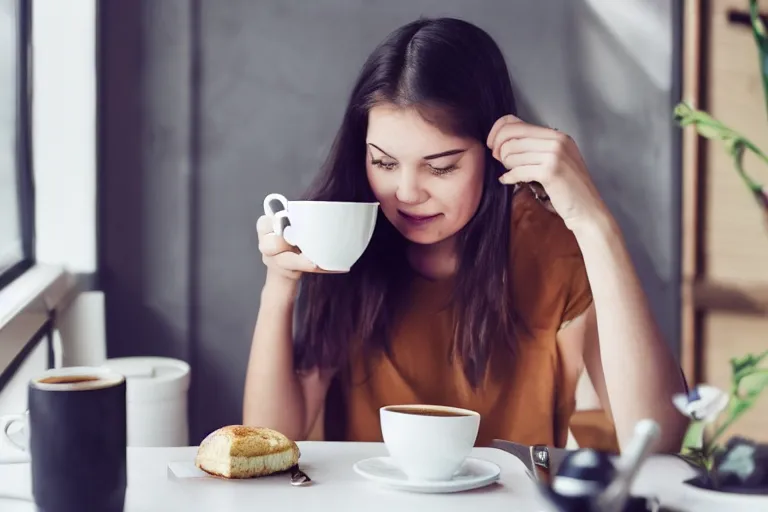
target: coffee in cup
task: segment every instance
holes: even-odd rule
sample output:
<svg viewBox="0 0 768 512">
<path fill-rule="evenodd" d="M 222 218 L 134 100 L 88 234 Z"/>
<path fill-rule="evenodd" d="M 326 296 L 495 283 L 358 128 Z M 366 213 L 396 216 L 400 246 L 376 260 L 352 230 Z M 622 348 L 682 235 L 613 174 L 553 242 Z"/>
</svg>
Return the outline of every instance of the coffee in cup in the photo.
<svg viewBox="0 0 768 512">
<path fill-rule="evenodd" d="M 265 213 L 273 219 L 273 230 L 275 234 L 283 236 L 287 243 L 296 247 L 311 261 L 320 268 L 328 271 L 347 272 L 362 255 L 370 242 L 376 225 L 379 202 L 301 201 L 289 201 L 281 194 L 270 194 L 265 199 L 263 205 Z"/>
<path fill-rule="evenodd" d="M 445 406 L 416 404 L 387 406 L 380 409 L 380 417 L 382 434 L 385 445 L 393 461 L 411 480 L 430 481 L 449 481 L 460 468 L 473 449 L 479 430 L 480 414 L 472 410 Z"/>
<path fill-rule="evenodd" d="M 73 384 L 85 382 L 94 382 L 99 380 L 99 377 L 95 376 L 85 375 L 76 375 L 68 376 L 53 376 L 45 378 L 39 380 L 39 383 L 44 384 Z"/>
</svg>

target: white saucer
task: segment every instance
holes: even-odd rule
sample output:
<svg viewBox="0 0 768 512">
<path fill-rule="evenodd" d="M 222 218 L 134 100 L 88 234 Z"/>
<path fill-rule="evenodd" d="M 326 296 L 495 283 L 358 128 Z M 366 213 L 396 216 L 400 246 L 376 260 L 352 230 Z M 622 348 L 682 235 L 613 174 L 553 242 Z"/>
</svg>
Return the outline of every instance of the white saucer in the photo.
<svg viewBox="0 0 768 512">
<path fill-rule="evenodd" d="M 475 458 L 467 458 L 463 465 L 450 481 L 411 481 L 399 468 L 390 457 L 374 457 L 357 462 L 353 467 L 355 472 L 367 479 L 393 489 L 423 493 L 448 493 L 465 491 L 486 486 L 498 480 L 500 476 L 500 470 L 499 466 L 491 462 Z"/>
</svg>

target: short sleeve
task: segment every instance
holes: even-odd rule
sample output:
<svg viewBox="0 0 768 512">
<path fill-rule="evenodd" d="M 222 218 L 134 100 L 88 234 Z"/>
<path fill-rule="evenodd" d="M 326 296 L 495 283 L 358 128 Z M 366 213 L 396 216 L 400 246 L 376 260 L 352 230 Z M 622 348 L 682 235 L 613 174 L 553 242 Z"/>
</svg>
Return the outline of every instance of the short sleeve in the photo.
<svg viewBox="0 0 768 512">
<path fill-rule="evenodd" d="M 580 252 L 568 258 L 571 260 L 569 267 L 568 278 L 569 283 L 567 295 L 560 325 L 560 329 L 564 328 L 568 323 L 582 315 L 589 307 L 593 301 L 591 289 L 583 259 Z"/>
<path fill-rule="evenodd" d="M 519 317 L 523 319 L 529 329 L 560 329 L 584 313 L 592 303 L 592 295 L 582 254 L 576 238 L 559 216 L 541 205 L 526 187 L 515 195 L 511 220 L 510 245 L 510 270 L 512 291 Z"/>
</svg>

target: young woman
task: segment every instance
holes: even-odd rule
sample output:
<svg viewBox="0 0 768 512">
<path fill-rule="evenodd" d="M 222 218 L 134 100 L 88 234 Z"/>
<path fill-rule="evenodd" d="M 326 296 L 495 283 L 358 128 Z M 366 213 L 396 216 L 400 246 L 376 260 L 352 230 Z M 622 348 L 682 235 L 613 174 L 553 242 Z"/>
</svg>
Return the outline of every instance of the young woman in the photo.
<svg viewBox="0 0 768 512">
<path fill-rule="evenodd" d="M 478 445 L 499 437 L 529 444 L 565 445 L 577 381 L 585 368 L 615 427 L 620 446 L 626 445 L 638 420 L 653 417 L 664 430 L 657 450 L 677 451 L 687 422 L 672 406 L 671 396 L 685 389 L 680 370 L 657 330 L 616 223 L 598 194 L 574 140 L 555 130 L 529 124 L 518 118 L 508 71 L 501 51 L 487 33 L 467 22 L 446 18 L 415 21 L 396 30 L 372 52 L 355 83 L 337 138 L 324 168 L 307 200 L 380 201 L 379 219 L 370 246 L 348 274 L 325 274 L 273 232 L 270 218 L 258 219 L 260 249 L 267 269 L 245 385 L 244 423 L 273 427 L 295 439 L 305 439 L 325 406 L 327 435 L 349 440 L 380 440 L 379 408 L 384 405 L 414 403 L 453 405 L 482 413 Z M 328 395 L 331 382 L 339 393 Z"/>
</svg>

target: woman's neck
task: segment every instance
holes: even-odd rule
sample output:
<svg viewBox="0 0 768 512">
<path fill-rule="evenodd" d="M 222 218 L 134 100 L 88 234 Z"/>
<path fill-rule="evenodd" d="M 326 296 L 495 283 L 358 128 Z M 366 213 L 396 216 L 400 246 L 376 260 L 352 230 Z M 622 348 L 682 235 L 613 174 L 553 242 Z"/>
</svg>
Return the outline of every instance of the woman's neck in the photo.
<svg viewBox="0 0 768 512">
<path fill-rule="evenodd" d="M 414 271 L 426 278 L 432 280 L 440 280 L 449 278 L 453 276 L 457 269 L 458 260 L 455 249 L 455 240 L 453 237 L 435 244 L 428 245 L 410 244 L 407 249 L 407 258 L 410 265 Z"/>
</svg>

